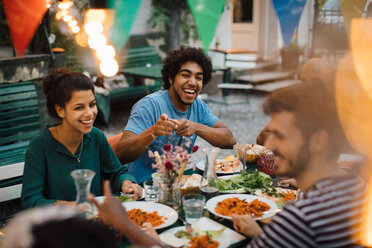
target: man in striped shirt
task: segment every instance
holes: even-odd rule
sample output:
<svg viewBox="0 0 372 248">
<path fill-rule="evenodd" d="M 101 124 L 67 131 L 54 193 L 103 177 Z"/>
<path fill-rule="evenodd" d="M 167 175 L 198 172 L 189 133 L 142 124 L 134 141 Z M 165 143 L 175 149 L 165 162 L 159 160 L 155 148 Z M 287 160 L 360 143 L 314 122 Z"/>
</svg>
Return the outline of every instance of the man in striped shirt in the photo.
<svg viewBox="0 0 372 248">
<path fill-rule="evenodd" d="M 248 247 L 359 247 L 359 225 L 361 221 L 361 214 L 366 189 L 363 180 L 356 174 L 343 170 L 337 163 L 338 156 L 346 140 L 338 120 L 334 95 L 319 81 L 315 80 L 310 83 L 302 83 L 276 91 L 266 99 L 263 107 L 266 114 L 271 115 L 271 120 L 267 126 L 268 135 L 264 145 L 274 152 L 276 164 L 276 173 L 280 176 L 289 176 L 295 178 L 299 187 L 304 193 L 303 199 L 288 205 L 272 219 L 271 223 L 262 228 L 249 216 L 241 216 L 233 215 L 234 229 L 254 238 Z"/>
</svg>

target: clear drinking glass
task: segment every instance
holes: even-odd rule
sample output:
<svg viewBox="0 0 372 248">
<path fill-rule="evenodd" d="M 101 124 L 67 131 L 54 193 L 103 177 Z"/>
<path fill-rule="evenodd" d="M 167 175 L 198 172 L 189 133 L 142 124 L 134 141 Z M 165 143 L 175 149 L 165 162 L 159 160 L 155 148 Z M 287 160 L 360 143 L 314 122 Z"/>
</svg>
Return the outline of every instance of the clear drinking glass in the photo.
<svg viewBox="0 0 372 248">
<path fill-rule="evenodd" d="M 85 169 L 79 169 L 71 172 L 71 176 L 73 177 L 75 183 L 77 196 L 76 200 L 76 204 L 79 210 L 82 211 L 87 219 L 93 218 L 93 210 L 92 206 L 88 200 L 87 199 L 87 194 L 89 194 L 92 180 L 95 174 L 95 172 L 91 170 Z"/>
<path fill-rule="evenodd" d="M 234 154 L 233 166 L 234 174 L 246 170 L 246 159 L 247 149 L 247 145 L 243 145 L 235 144 L 233 147 L 233 156 Z M 241 167 L 238 166 L 238 162 L 239 160 L 240 164 Z"/>
<path fill-rule="evenodd" d="M 157 202 L 159 198 L 159 189 L 152 180 L 148 180 L 143 183 L 144 187 L 145 201 L 150 202 Z"/>
<path fill-rule="evenodd" d="M 206 199 L 205 196 L 198 194 L 189 194 L 182 197 L 183 211 L 184 209 L 186 223 L 188 224 L 192 224 L 203 216 L 203 213 Z"/>
</svg>

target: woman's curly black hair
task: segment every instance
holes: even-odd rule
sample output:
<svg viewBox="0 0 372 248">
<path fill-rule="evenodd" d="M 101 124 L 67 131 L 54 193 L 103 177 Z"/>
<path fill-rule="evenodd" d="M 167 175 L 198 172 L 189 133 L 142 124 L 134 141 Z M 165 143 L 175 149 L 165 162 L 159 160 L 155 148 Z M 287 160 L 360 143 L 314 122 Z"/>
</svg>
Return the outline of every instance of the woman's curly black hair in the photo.
<svg viewBox="0 0 372 248">
<path fill-rule="evenodd" d="M 210 81 L 212 72 L 212 63 L 210 57 L 205 54 L 201 48 L 192 47 L 186 46 L 180 46 L 180 48 L 171 52 L 168 56 L 163 59 L 163 68 L 161 72 L 163 81 L 163 88 L 168 90 L 170 87 L 169 77 L 174 80 L 178 72 L 183 64 L 189 61 L 195 62 L 201 66 L 203 70 L 203 87 Z"/>
</svg>

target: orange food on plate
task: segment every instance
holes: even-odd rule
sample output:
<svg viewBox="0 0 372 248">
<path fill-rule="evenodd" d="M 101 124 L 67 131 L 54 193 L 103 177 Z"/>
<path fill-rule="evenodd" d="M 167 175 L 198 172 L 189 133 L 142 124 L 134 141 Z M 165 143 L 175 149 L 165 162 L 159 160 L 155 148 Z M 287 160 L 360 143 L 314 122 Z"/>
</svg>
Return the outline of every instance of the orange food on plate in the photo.
<svg viewBox="0 0 372 248">
<path fill-rule="evenodd" d="M 141 227 L 143 223 L 148 222 L 146 223 L 151 223 L 153 227 L 156 227 L 164 223 L 164 217 L 159 215 L 156 210 L 155 212 L 149 213 L 140 209 L 135 208 L 128 211 L 128 215 L 132 222 L 134 222 L 137 226 Z"/>
<path fill-rule="evenodd" d="M 216 205 L 215 210 L 219 214 L 231 217 L 232 214 L 243 215 L 250 215 L 254 217 L 260 217 L 264 214 L 261 213 L 270 209 L 270 206 L 264 202 L 260 201 L 256 199 L 249 203 L 244 200 L 240 199 L 237 197 L 232 197 L 234 198 L 229 198 L 225 199 L 222 201 L 217 203 L 217 207 Z"/>
<path fill-rule="evenodd" d="M 286 192 L 285 194 L 284 192 L 284 197 L 283 197 L 286 202 L 291 201 L 296 199 L 296 196 L 294 192 Z"/>
<path fill-rule="evenodd" d="M 202 236 L 195 236 L 192 238 L 191 239 L 189 243 L 191 245 L 187 247 L 194 248 L 217 248 L 219 244 L 219 242 L 215 241 L 208 236 L 209 235 L 206 235 Z"/>
</svg>

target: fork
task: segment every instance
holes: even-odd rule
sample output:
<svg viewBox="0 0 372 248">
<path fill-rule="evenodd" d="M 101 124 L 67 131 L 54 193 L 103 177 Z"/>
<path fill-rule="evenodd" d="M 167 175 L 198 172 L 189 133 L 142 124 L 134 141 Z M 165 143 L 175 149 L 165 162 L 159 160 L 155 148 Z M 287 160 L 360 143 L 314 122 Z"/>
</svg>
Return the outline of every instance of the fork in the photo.
<svg viewBox="0 0 372 248">
<path fill-rule="evenodd" d="M 191 233 L 192 231 L 193 233 L 193 228 L 192 228 L 190 223 L 188 223 L 180 216 L 177 218 L 185 225 L 186 231 Z"/>
</svg>

